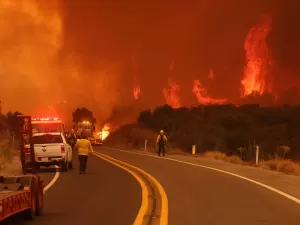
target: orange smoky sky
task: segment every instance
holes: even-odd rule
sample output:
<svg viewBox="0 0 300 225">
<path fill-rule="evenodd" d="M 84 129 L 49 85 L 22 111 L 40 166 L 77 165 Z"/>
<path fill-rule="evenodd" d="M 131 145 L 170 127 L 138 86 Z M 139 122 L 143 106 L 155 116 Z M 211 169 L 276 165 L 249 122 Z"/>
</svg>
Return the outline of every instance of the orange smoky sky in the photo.
<svg viewBox="0 0 300 225">
<path fill-rule="evenodd" d="M 0 98 L 4 111 L 17 110 L 31 115 L 58 114 L 66 118 L 70 117 L 72 110 L 79 106 L 85 106 L 94 111 L 99 121 L 105 120 L 115 107 L 146 108 L 165 103 L 165 99 L 162 90 L 167 87 L 170 74 L 170 62 L 175 62 L 172 78 L 180 87 L 180 105 L 197 104 L 197 99 L 192 91 L 194 81 L 198 79 L 205 88 L 209 83 L 209 94 L 219 99 L 228 99 L 233 102 L 239 100 L 241 93 L 241 81 L 244 75 L 245 61 L 244 41 L 250 29 L 261 20 L 262 15 L 272 14 L 272 30 L 266 41 L 276 62 L 276 68 L 272 74 L 275 86 L 279 91 L 297 86 L 299 71 L 300 34 L 298 13 L 299 5 L 298 1 L 262 0 L 242 1 L 238 0 L 170 1 L 154 1 L 120 0 L 116 1 L 72 0 L 51 1 L 37 0 L 0 0 L 0 44 L 1 48 L 0 57 Z M 134 97 L 134 88 L 139 88 L 138 101 Z M 211 68 L 215 75 L 212 80 L 207 77 Z"/>
</svg>

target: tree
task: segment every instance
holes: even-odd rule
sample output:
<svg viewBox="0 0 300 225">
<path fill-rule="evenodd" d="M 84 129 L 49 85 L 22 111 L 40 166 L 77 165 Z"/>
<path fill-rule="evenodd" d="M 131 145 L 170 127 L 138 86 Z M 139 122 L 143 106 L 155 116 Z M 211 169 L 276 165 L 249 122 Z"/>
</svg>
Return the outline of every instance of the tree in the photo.
<svg viewBox="0 0 300 225">
<path fill-rule="evenodd" d="M 93 115 L 93 112 L 88 109 L 84 107 L 80 108 L 78 108 L 72 113 L 73 121 L 73 122 L 77 123 L 84 120 L 88 121 L 94 124 L 96 123 L 96 119 Z"/>
<path fill-rule="evenodd" d="M 19 122 L 18 115 L 22 115 L 23 114 L 17 111 L 13 113 L 14 112 L 9 111 L 6 115 L 7 125 L 8 123 L 8 128 L 10 132 L 11 133 L 15 133 L 15 135 L 18 131 L 19 127 Z"/>
<path fill-rule="evenodd" d="M 152 115 L 153 121 L 154 123 L 152 124 L 154 129 L 158 130 L 162 130 L 161 129 L 167 132 L 171 132 L 173 125 L 174 111 L 171 106 L 167 105 L 163 105 L 163 106 L 155 108 L 153 111 Z"/>
</svg>

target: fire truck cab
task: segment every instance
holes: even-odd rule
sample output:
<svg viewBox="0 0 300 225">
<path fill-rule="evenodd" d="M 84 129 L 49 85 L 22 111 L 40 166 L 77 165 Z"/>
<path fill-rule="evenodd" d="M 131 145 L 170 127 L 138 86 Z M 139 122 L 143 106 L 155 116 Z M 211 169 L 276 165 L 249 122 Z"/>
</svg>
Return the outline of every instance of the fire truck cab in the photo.
<svg viewBox="0 0 300 225">
<path fill-rule="evenodd" d="M 80 138 L 81 133 L 84 132 L 86 133 L 89 138 L 93 137 L 94 130 L 94 126 L 91 122 L 87 121 L 81 121 L 76 124 L 76 135 Z"/>
</svg>

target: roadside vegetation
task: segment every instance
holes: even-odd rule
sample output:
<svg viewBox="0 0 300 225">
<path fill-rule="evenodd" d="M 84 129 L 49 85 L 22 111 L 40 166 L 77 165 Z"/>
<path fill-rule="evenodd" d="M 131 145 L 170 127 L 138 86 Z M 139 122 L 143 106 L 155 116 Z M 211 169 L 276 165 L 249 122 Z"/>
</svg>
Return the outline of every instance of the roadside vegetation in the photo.
<svg viewBox="0 0 300 225">
<path fill-rule="evenodd" d="M 17 116 L 22 114 L 19 112 L 8 112 L 8 113 L 4 115 L 0 115 L 0 170 L 3 168 L 6 163 L 11 162 L 12 158 L 19 155 L 17 149 L 18 143 L 17 139 L 18 139 L 17 133 L 18 135 L 18 118 Z"/>
<path fill-rule="evenodd" d="M 255 105 L 244 105 L 237 107 L 233 105 L 203 106 L 188 108 L 173 109 L 167 105 L 158 107 L 152 111 L 146 110 L 141 112 L 136 124 L 127 125 L 123 126 L 106 140 L 106 144 L 111 146 L 122 145 L 130 149 L 144 149 L 145 141 L 147 139 L 147 151 L 155 151 L 155 144 L 156 136 L 161 128 L 165 131 L 169 139 L 169 154 L 191 154 L 192 146 L 195 145 L 197 156 L 248 166 L 255 165 L 255 158 L 256 146 L 259 146 L 259 167 L 289 174 L 300 175 L 300 167 L 299 163 L 300 157 L 300 107 L 285 106 L 273 108 L 262 107 Z"/>
</svg>

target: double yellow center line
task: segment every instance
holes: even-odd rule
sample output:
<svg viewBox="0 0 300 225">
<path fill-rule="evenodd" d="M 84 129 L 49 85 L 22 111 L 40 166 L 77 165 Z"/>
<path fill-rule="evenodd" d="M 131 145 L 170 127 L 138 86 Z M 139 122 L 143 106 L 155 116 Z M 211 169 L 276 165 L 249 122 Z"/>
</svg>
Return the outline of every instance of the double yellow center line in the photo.
<svg viewBox="0 0 300 225">
<path fill-rule="evenodd" d="M 126 171 L 132 175 L 139 183 L 142 189 L 142 202 L 137 216 L 133 225 L 168 225 L 168 201 L 167 196 L 163 188 L 159 182 L 152 176 L 146 172 L 136 167 L 116 159 L 100 153 L 94 151 L 93 155 L 114 165 Z"/>
</svg>

